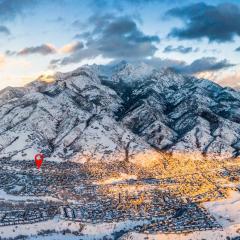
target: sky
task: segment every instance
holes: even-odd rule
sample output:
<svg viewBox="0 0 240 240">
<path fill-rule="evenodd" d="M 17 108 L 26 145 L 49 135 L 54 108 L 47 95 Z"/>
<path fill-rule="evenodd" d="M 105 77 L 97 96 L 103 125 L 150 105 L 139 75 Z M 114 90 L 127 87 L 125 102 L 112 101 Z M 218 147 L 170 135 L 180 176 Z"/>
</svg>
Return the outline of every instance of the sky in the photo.
<svg viewBox="0 0 240 240">
<path fill-rule="evenodd" d="M 160 67 L 170 67 L 181 73 L 209 79 L 225 86 L 240 87 L 240 0 L 230 0 L 226 1 L 218 0 L 207 1 L 199 0 L 103 0 L 0 0 L 0 89 L 10 86 L 21 86 L 41 76 L 42 79 L 48 81 L 55 72 L 63 72 L 70 71 L 84 64 L 107 64 L 124 60 L 132 62 L 141 61 Z"/>
</svg>

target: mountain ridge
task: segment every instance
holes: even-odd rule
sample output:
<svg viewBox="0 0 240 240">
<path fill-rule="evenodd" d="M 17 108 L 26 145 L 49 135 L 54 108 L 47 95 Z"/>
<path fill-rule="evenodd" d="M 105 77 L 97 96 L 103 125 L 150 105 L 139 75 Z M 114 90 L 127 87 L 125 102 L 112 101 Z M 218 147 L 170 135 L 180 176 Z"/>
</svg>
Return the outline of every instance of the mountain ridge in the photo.
<svg viewBox="0 0 240 240">
<path fill-rule="evenodd" d="M 203 156 L 208 155 L 220 159 L 236 157 L 240 156 L 240 92 L 231 88 L 225 88 L 208 80 L 200 79 L 190 76 L 184 76 L 168 69 L 157 69 L 144 63 L 139 65 L 122 62 L 115 65 L 102 66 L 98 65 L 86 65 L 67 73 L 56 73 L 54 82 L 46 83 L 38 80 L 20 88 L 7 88 L 0 92 L 0 157 L 16 160 L 30 160 L 38 152 L 43 152 L 47 159 L 56 161 L 61 160 L 71 160 L 79 162 L 94 161 L 132 161 L 138 163 L 143 163 L 155 158 L 162 158 L 161 152 L 174 153 L 195 153 Z"/>
</svg>

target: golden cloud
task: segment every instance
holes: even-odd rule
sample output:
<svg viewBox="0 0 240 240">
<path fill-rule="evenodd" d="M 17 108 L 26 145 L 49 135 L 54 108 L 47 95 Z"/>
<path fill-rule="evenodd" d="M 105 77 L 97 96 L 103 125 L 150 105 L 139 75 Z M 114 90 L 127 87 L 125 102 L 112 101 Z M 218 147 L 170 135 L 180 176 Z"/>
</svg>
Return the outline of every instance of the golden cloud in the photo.
<svg viewBox="0 0 240 240">
<path fill-rule="evenodd" d="M 237 88 L 240 88 L 240 71 L 235 73 L 224 77 L 218 81 L 218 83 L 225 86 L 229 86 Z"/>
<path fill-rule="evenodd" d="M 38 80 L 48 83 L 53 82 L 55 79 L 55 72 L 50 70 L 47 71 L 42 73 L 38 78 Z"/>
<path fill-rule="evenodd" d="M 83 48 L 83 44 L 80 42 L 73 42 L 75 43 L 70 43 L 65 45 L 61 48 L 59 50 L 60 53 L 62 53 L 66 54 L 71 53 L 75 51 Z"/>
<path fill-rule="evenodd" d="M 229 70 L 225 70 L 213 72 L 208 71 L 195 74 L 195 76 L 199 78 L 203 78 L 211 80 L 223 86 L 227 86 L 235 88 L 240 88 L 240 67 L 236 68 L 235 68 L 230 71 Z"/>
</svg>

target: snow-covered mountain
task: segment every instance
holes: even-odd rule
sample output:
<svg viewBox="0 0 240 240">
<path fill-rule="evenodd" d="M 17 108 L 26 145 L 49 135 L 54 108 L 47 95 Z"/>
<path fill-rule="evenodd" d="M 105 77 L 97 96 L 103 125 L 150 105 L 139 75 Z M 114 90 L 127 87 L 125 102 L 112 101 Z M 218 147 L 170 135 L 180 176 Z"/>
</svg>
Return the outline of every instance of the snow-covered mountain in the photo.
<svg viewBox="0 0 240 240">
<path fill-rule="evenodd" d="M 102 66 L 94 65 L 81 67 L 69 73 L 57 73 L 54 82 L 48 83 L 37 80 L 21 88 L 6 88 L 0 92 L 0 158 L 7 158 L 17 160 L 24 159 L 31 160 L 36 153 L 41 151 L 50 160 L 60 160 L 71 159 L 79 162 L 92 161 L 130 161 L 138 163 L 144 163 L 153 159 L 162 157 L 161 151 L 174 152 L 194 152 L 222 158 L 235 157 L 240 154 L 240 92 L 230 88 L 224 88 L 210 81 L 187 76 L 180 75 L 169 69 L 156 69 L 144 63 L 132 64 L 122 62 L 116 65 Z"/>
</svg>

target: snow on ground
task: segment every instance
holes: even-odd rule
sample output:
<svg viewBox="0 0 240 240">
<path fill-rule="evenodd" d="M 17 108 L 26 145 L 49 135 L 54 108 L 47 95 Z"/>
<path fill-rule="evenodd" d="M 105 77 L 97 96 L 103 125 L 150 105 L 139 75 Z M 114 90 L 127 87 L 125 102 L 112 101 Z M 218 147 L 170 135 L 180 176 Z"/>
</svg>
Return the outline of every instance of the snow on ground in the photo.
<svg viewBox="0 0 240 240">
<path fill-rule="evenodd" d="M 76 236 L 72 234 L 57 234 L 54 233 L 49 235 L 43 236 L 37 236 L 29 237 L 28 240 L 67 240 L 65 239 L 70 240 L 78 240 L 83 239 L 81 235 L 81 239 L 79 236 Z M 84 238 L 85 239 L 87 240 L 88 239 Z"/>
<path fill-rule="evenodd" d="M 149 221 L 129 221 L 114 223 L 90 224 L 85 224 L 83 229 L 81 231 L 82 225 L 80 222 L 75 222 L 62 220 L 56 217 L 57 218 L 43 222 L 31 224 L 9 226 L 5 226 L 0 228 L 0 236 L 4 238 L 8 238 L 13 237 L 11 238 L 21 235 L 26 235 L 32 237 L 28 239 L 39 239 L 50 240 L 57 239 L 55 240 L 66 239 L 84 239 L 88 240 L 101 239 L 105 236 L 110 236 L 112 233 L 121 231 L 122 230 L 127 230 L 137 225 L 146 223 Z M 70 233 L 65 235 L 57 232 L 63 231 L 68 229 L 72 232 L 76 231 L 76 232 L 84 234 L 80 237 L 77 237 Z M 44 230 L 48 230 L 53 231 L 54 229 L 57 233 L 50 233 L 49 236 L 37 236 L 37 234 Z"/>
<path fill-rule="evenodd" d="M 79 223 L 71 223 L 73 222 L 59 220 L 59 218 L 54 218 L 54 219 L 42 222 L 40 222 L 32 224 L 14 225 L 6 226 L 0 228 L 0 236 L 4 238 L 8 238 L 13 237 L 11 238 L 21 235 L 32 236 L 37 235 L 40 231 L 45 230 L 51 230 L 60 231 L 68 229 L 72 231 L 79 231 L 81 224 Z"/>
<path fill-rule="evenodd" d="M 240 225 L 237 226 L 232 226 L 227 228 L 222 231 L 223 230 L 218 230 L 210 231 L 212 230 L 204 231 L 200 231 L 191 233 L 177 234 L 156 234 L 156 235 L 132 233 L 127 234 L 121 238 L 119 239 L 124 240 L 146 240 L 146 236 L 148 240 L 204 240 L 226 240 L 227 237 L 235 237 L 240 236 Z M 239 233 L 236 232 L 239 231 Z"/>
<path fill-rule="evenodd" d="M 136 226 L 142 224 L 150 222 L 146 220 L 144 222 L 143 220 L 137 221 L 132 221 L 128 220 L 128 221 L 113 223 L 92 224 L 90 224 L 86 225 L 82 232 L 85 235 L 91 236 L 98 239 L 99 237 L 101 240 L 101 237 L 112 234 L 114 232 L 118 232 L 118 231 L 130 229 Z"/>
<path fill-rule="evenodd" d="M 40 197 L 34 196 L 26 196 L 14 195 L 6 193 L 4 190 L 0 189 L 0 200 L 4 200 L 19 201 L 25 201 L 29 200 L 30 201 L 35 200 L 52 201 L 59 201 L 59 199 L 49 196 L 38 196 Z"/>
<path fill-rule="evenodd" d="M 235 191 L 230 191 L 229 197 L 226 199 L 213 202 L 208 202 L 204 204 L 204 207 L 208 209 L 208 210 L 217 220 L 223 227 L 231 226 L 232 225 L 239 224 L 240 226 L 240 193 Z"/>
</svg>

